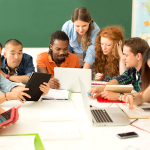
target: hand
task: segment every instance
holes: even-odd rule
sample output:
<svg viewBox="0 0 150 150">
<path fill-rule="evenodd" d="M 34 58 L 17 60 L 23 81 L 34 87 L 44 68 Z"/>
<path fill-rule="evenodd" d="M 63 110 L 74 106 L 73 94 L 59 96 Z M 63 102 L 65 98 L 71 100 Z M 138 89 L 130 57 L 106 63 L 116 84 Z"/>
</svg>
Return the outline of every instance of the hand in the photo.
<svg viewBox="0 0 150 150">
<path fill-rule="evenodd" d="M 43 92 L 42 96 L 43 95 L 49 94 L 48 93 L 50 89 L 50 87 L 48 83 L 44 82 L 43 81 L 43 85 L 42 83 L 39 88 L 41 88 L 39 89 Z"/>
<path fill-rule="evenodd" d="M 92 88 L 90 91 L 89 89 L 89 93 L 91 93 L 90 99 L 91 97 L 95 98 L 100 97 L 101 93 L 102 92 L 100 87 L 96 87 Z"/>
<path fill-rule="evenodd" d="M 120 59 L 123 55 L 122 50 L 122 41 L 120 39 L 119 44 L 117 44 L 118 53 L 120 57 Z"/>
<path fill-rule="evenodd" d="M 95 76 L 95 80 L 98 81 L 102 80 L 104 75 L 100 73 L 97 73 Z"/>
<path fill-rule="evenodd" d="M 21 102 L 23 103 L 27 101 L 26 100 L 23 96 L 25 96 L 29 98 L 31 98 L 31 96 L 24 92 L 22 91 L 27 91 L 30 89 L 28 88 L 19 87 L 21 88 L 19 90 L 7 93 L 8 97 L 7 95 L 7 99 L 17 99 Z"/>
<path fill-rule="evenodd" d="M 129 109 L 132 110 L 133 110 L 133 103 L 134 99 L 132 95 L 125 95 L 127 96 L 122 96 L 118 99 L 123 101 L 129 103 Z"/>
<path fill-rule="evenodd" d="M 52 77 L 49 81 L 50 88 L 55 89 L 59 89 L 60 87 L 59 81 L 57 79 L 53 78 Z"/>
<path fill-rule="evenodd" d="M 112 100 L 118 100 L 119 93 L 117 93 L 110 91 L 104 91 L 103 93 L 102 91 L 100 96 L 105 99 Z"/>
</svg>

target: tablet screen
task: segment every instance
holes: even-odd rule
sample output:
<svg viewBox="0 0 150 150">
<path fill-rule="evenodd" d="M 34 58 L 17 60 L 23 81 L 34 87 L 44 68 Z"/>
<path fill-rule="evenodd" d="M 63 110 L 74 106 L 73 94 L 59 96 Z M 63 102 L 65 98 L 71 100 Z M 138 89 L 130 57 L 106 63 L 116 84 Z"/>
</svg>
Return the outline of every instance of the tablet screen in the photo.
<svg viewBox="0 0 150 150">
<path fill-rule="evenodd" d="M 5 121 L 10 119 L 11 113 L 12 110 L 8 110 L 10 111 L 5 112 L 2 114 L 0 114 L 0 124 L 4 122 L 5 122 Z"/>
</svg>

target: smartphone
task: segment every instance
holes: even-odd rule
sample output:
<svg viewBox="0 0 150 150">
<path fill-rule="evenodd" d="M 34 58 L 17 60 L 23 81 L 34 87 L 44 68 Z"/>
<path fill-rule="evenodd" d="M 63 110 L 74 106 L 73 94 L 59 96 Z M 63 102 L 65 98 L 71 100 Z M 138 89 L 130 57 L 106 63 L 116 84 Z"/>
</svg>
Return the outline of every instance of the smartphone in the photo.
<svg viewBox="0 0 150 150">
<path fill-rule="evenodd" d="M 146 112 L 150 112 L 150 108 L 141 108 L 142 110 Z"/>
<path fill-rule="evenodd" d="M 125 133 L 121 133 L 117 134 L 117 137 L 121 139 L 131 138 L 136 137 L 138 137 L 138 134 L 134 132 L 129 132 Z"/>
</svg>

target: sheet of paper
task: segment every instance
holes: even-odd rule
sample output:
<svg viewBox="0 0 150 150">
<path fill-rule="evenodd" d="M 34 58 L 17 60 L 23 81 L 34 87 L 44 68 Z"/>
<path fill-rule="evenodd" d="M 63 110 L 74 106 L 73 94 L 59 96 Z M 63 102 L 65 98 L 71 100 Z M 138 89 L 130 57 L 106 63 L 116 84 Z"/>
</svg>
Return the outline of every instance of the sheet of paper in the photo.
<svg viewBox="0 0 150 150">
<path fill-rule="evenodd" d="M 131 149 L 127 149 L 129 145 L 133 147 L 139 148 L 141 150 L 149 150 L 150 144 L 149 140 L 150 138 L 150 134 L 141 130 L 136 128 L 129 125 L 127 126 L 120 127 L 113 129 L 115 130 L 110 129 L 106 131 L 103 131 L 103 133 L 114 139 L 116 139 L 117 142 L 122 142 L 122 146 L 119 148 L 115 150 L 129 150 Z M 121 139 L 116 136 L 117 134 L 121 133 L 125 133 L 128 132 L 135 132 L 137 133 L 139 137 L 130 138 L 126 139 Z M 125 149 L 122 148 L 127 148 Z M 134 149 L 137 150 L 139 149 Z"/>
<path fill-rule="evenodd" d="M 138 123 L 135 122 L 134 125 L 142 129 L 146 130 L 150 132 L 150 119 L 147 121 L 145 121 Z"/>
<path fill-rule="evenodd" d="M 35 150 L 34 142 L 35 136 L 33 135 L 31 136 L 0 136 L 0 150 Z"/>
<path fill-rule="evenodd" d="M 54 89 L 50 89 L 47 95 L 43 96 L 42 98 L 56 99 L 68 99 L 69 93 L 69 91 L 67 90 L 62 90 Z"/>
<path fill-rule="evenodd" d="M 41 122 L 42 133 L 44 141 L 45 140 L 57 140 L 72 139 L 78 139 L 80 138 L 80 134 L 79 134 L 78 130 L 74 121 L 65 121 L 63 122 Z"/>
<path fill-rule="evenodd" d="M 40 111 L 40 120 L 43 121 L 63 121 L 74 120 L 74 119 L 75 113 L 74 115 L 75 112 L 74 111 L 70 111 L 69 109 L 69 111 L 65 110 L 51 110 L 49 111 Z"/>
</svg>

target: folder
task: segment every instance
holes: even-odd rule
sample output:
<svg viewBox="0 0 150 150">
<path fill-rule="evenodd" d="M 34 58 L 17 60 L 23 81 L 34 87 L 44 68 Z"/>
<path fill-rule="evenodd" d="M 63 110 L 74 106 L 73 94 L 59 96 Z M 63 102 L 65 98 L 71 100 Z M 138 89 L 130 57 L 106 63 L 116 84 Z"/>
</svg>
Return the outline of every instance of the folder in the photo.
<svg viewBox="0 0 150 150">
<path fill-rule="evenodd" d="M 44 146 L 43 146 L 42 142 L 38 133 L 33 133 L 35 134 L 23 134 L 9 135 L 1 135 L 4 136 L 24 136 L 35 135 L 34 146 L 35 144 L 35 150 L 44 150 Z"/>
</svg>

